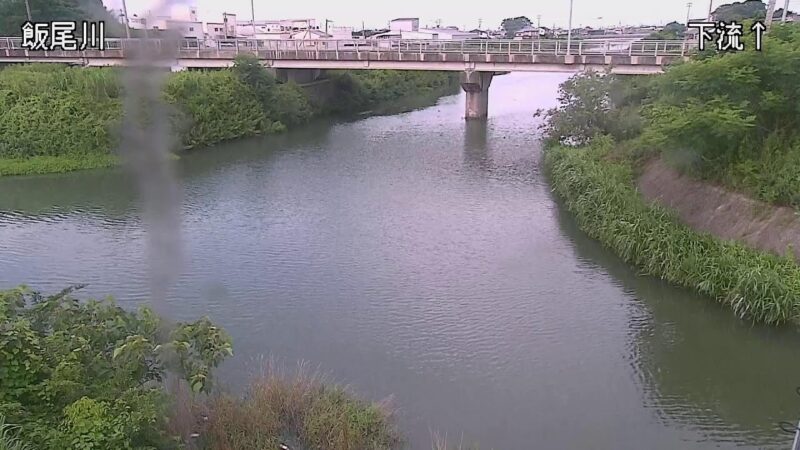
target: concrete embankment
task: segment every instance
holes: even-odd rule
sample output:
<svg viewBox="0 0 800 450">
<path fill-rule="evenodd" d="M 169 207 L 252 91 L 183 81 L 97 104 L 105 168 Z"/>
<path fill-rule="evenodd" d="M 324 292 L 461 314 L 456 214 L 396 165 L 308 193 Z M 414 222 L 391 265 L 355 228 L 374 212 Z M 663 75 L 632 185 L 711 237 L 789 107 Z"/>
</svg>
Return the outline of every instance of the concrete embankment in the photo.
<svg viewBox="0 0 800 450">
<path fill-rule="evenodd" d="M 739 241 L 752 248 L 781 255 L 791 252 L 796 260 L 800 261 L 800 216 L 794 208 L 774 206 L 699 180 L 682 175 L 658 158 L 645 165 L 637 181 L 638 188 L 644 198 L 650 201 L 656 202 L 676 212 L 682 221 L 695 230 L 708 232 L 719 238 Z"/>
</svg>

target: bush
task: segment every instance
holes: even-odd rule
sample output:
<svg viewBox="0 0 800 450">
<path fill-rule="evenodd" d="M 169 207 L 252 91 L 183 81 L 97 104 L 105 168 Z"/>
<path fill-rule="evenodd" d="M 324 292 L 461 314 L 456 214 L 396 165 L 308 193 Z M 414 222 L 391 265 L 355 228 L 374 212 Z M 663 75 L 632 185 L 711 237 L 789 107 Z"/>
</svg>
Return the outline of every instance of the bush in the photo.
<svg viewBox="0 0 800 450">
<path fill-rule="evenodd" d="M 211 145 L 222 141 L 272 130 L 273 125 L 266 117 L 252 90 L 244 84 L 230 71 L 201 72 L 187 71 L 175 74 L 169 78 L 165 87 L 165 96 L 168 101 L 176 105 L 183 115 L 177 122 L 181 131 L 183 145 L 188 148 Z"/>
<path fill-rule="evenodd" d="M 223 450 L 258 450 L 266 448 L 277 448 L 281 441 L 289 440 L 292 447 L 297 443 L 302 448 L 336 450 L 386 450 L 399 448 L 401 441 L 392 419 L 391 412 L 386 404 L 364 402 L 339 386 L 326 384 L 317 376 L 310 376 L 302 369 L 292 376 L 286 376 L 270 368 L 266 373 L 252 382 L 244 396 L 240 398 L 223 395 L 211 398 L 204 407 L 208 420 L 202 433 L 203 445 L 207 448 Z"/>
<path fill-rule="evenodd" d="M 207 391 L 211 384 L 211 372 L 231 351 L 230 338 L 206 319 L 192 323 L 168 325 L 147 308 L 131 313 L 118 307 L 110 300 L 81 302 L 71 296 L 72 288 L 53 296 L 45 297 L 26 288 L 0 291 L 0 414 L 21 426 L 21 438 L 40 449 L 107 448 L 171 448 L 175 441 L 165 434 L 166 394 L 161 383 L 168 372 L 178 374 L 189 382 L 195 391 Z"/>
<path fill-rule="evenodd" d="M 31 65 L 6 68 L 0 72 L 0 158 L 24 158 L 43 156 L 106 154 L 116 144 L 111 130 L 119 121 L 121 110 L 120 91 L 115 72 L 110 69 L 96 69 L 88 70 L 52 65 Z"/>
</svg>

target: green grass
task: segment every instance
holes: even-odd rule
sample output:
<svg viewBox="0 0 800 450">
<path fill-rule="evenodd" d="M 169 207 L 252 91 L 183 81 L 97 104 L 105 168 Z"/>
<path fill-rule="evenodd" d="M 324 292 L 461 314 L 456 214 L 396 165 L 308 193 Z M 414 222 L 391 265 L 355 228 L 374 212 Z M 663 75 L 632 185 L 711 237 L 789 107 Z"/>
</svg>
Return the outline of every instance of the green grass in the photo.
<svg viewBox="0 0 800 450">
<path fill-rule="evenodd" d="M 0 415 L 0 450 L 34 450 L 31 446 L 19 439 L 18 435 L 20 428 L 16 426 L 6 423 L 4 416 Z"/>
<path fill-rule="evenodd" d="M 730 307 L 740 317 L 767 324 L 797 323 L 800 316 L 800 269 L 792 259 L 759 252 L 733 242 L 724 242 L 709 235 L 696 232 L 681 223 L 666 209 L 645 203 L 635 189 L 633 173 L 630 163 L 623 161 L 611 161 L 607 156 L 614 142 L 604 137 L 583 148 L 551 147 L 546 151 L 545 164 L 554 190 L 565 202 L 567 209 L 574 214 L 581 228 L 590 236 L 597 239 L 627 262 L 633 264 L 645 273 L 700 292 Z"/>
<path fill-rule="evenodd" d="M 0 158 L 0 176 L 32 175 L 36 174 L 59 173 L 63 173 L 71 171 L 102 168 L 112 167 L 118 165 L 119 161 L 116 156 L 109 154 L 96 154 L 94 155 L 74 155 L 52 156 L 37 156 L 25 159 L 19 158 Z"/>
</svg>

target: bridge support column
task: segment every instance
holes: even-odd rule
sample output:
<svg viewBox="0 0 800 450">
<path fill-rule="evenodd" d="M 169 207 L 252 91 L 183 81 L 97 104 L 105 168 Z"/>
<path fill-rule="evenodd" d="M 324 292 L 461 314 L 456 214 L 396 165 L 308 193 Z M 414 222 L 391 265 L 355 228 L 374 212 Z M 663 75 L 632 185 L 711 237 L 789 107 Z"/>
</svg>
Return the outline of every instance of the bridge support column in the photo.
<svg viewBox="0 0 800 450">
<path fill-rule="evenodd" d="M 485 119 L 488 115 L 488 97 L 489 87 L 494 76 L 494 72 L 483 72 L 472 71 L 462 73 L 461 78 L 461 88 L 466 92 L 465 119 L 469 120 L 474 119 Z"/>
</svg>

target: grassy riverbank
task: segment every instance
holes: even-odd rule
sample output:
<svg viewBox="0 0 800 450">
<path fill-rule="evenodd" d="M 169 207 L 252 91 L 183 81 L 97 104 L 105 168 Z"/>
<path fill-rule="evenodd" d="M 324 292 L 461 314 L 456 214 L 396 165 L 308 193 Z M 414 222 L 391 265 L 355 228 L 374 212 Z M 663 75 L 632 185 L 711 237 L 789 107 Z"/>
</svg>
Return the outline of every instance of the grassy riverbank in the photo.
<svg viewBox="0 0 800 450">
<path fill-rule="evenodd" d="M 328 100 L 322 101 L 312 98 L 300 87 L 293 83 L 279 83 L 254 59 L 240 58 L 234 68 L 215 71 L 189 71 L 169 75 L 163 89 L 163 97 L 172 107 L 171 122 L 179 144 L 176 151 L 208 146 L 230 139 L 277 132 L 301 126 L 313 117 L 331 114 L 353 114 L 379 104 L 422 93 L 442 95 L 454 92 L 456 84 L 453 74 L 438 72 L 380 71 L 334 72 L 330 74 L 333 93 Z M 123 91 L 118 70 L 105 68 L 87 69 L 48 65 L 10 66 L 0 71 L 0 176 L 58 172 L 111 166 L 118 162 L 113 153 L 118 143 L 118 130 L 121 124 Z"/>
<path fill-rule="evenodd" d="M 671 212 L 654 205 L 649 205 L 639 196 L 634 183 L 634 171 L 629 161 L 609 159 L 613 151 L 614 142 L 608 138 L 599 138 L 582 148 L 552 147 L 546 153 L 545 164 L 555 192 L 563 199 L 568 210 L 574 214 L 582 230 L 608 247 L 623 259 L 639 268 L 645 273 L 703 293 L 732 308 L 740 317 L 771 324 L 797 322 L 800 317 L 800 269 L 791 258 L 783 258 L 749 249 L 738 243 L 721 241 L 709 235 L 695 232 L 679 222 Z"/>
<path fill-rule="evenodd" d="M 544 162 L 555 191 L 575 215 L 582 229 L 644 272 L 700 292 L 730 307 L 741 317 L 768 324 L 797 323 L 800 319 L 800 270 L 792 258 L 768 254 L 688 229 L 671 212 L 646 202 L 636 189 L 636 173 L 651 159 L 660 158 L 688 176 L 725 187 L 777 205 L 800 206 L 800 114 L 796 78 L 800 70 L 800 26 L 776 26 L 765 41 L 763 52 L 749 51 L 724 54 L 705 54 L 693 61 L 670 68 L 664 75 L 653 77 L 628 77 L 586 73 L 571 78 L 560 89 L 560 106 L 545 113 L 546 152 Z"/>
</svg>

